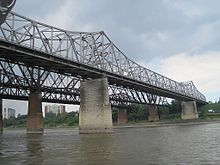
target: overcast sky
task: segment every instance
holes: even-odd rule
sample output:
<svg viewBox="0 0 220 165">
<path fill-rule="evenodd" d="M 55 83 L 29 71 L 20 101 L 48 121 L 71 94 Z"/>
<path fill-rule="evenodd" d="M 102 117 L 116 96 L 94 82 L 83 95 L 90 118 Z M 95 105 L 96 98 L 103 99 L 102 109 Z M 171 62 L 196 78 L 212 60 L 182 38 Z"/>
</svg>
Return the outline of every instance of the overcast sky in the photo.
<svg viewBox="0 0 220 165">
<path fill-rule="evenodd" d="M 13 10 L 18 13 L 27 17 L 52 25 L 72 31 L 99 31 L 103 30 L 116 45 L 130 58 L 142 65 L 146 67 L 171 78 L 180 82 L 185 81 L 192 80 L 198 89 L 205 94 L 208 100 L 217 101 L 220 96 L 220 31 L 220 12 L 219 8 L 220 4 L 220 0 L 136 0 L 45 0 L 17 0 Z"/>
</svg>

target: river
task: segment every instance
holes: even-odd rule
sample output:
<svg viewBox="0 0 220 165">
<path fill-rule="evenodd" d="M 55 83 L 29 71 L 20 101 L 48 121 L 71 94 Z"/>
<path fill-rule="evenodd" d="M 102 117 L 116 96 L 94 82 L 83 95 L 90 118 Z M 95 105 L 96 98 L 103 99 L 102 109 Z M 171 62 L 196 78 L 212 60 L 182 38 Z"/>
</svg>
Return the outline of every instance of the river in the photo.
<svg viewBox="0 0 220 165">
<path fill-rule="evenodd" d="M 180 125 L 165 127 L 160 127 L 148 128 L 144 127 L 138 128 L 125 128 L 115 129 L 113 134 L 79 134 L 77 128 L 69 129 L 45 129 L 44 135 L 26 134 L 26 130 L 4 130 L 4 133 L 0 137 L 0 165 L 39 165 L 43 164 L 62 165 L 70 164 L 77 165 L 132 165 L 155 164 L 205 164 L 220 164 L 220 123 L 211 123 L 213 124 L 193 125 Z"/>
</svg>

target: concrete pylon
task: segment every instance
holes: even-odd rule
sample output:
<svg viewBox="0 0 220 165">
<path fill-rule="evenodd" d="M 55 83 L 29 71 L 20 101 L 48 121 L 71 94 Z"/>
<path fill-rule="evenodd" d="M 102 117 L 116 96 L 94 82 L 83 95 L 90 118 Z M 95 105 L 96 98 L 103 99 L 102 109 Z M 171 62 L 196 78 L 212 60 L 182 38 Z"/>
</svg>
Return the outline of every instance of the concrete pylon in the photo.
<svg viewBox="0 0 220 165">
<path fill-rule="evenodd" d="M 125 108 L 119 108 L 118 110 L 118 114 L 117 123 L 120 124 L 124 124 L 128 123 L 127 109 Z"/>
<path fill-rule="evenodd" d="M 79 122 L 79 133 L 106 133 L 113 132 L 112 116 L 111 107 L 109 100 L 108 87 L 108 79 L 106 78 L 100 78 L 98 79 L 88 80 L 80 83 L 80 101 Z"/>
<path fill-rule="evenodd" d="M 151 122 L 159 121 L 159 117 L 157 107 L 155 104 L 151 104 L 147 107 L 149 107 L 148 110 L 148 120 Z"/>
<path fill-rule="evenodd" d="M 0 98 L 0 133 L 4 132 L 3 131 L 3 122 L 2 109 L 3 109 L 2 104 L 2 98 Z"/>
<path fill-rule="evenodd" d="M 195 101 L 190 101 L 186 102 L 182 102 L 181 104 L 182 108 L 182 112 L 181 117 L 183 120 L 192 119 L 198 119 L 198 115 L 196 103 Z"/>
<path fill-rule="evenodd" d="M 43 123 L 42 105 L 42 99 L 41 92 L 39 91 L 31 91 L 30 96 L 29 94 L 28 107 L 27 125 L 27 133 L 43 133 L 44 128 Z"/>
</svg>

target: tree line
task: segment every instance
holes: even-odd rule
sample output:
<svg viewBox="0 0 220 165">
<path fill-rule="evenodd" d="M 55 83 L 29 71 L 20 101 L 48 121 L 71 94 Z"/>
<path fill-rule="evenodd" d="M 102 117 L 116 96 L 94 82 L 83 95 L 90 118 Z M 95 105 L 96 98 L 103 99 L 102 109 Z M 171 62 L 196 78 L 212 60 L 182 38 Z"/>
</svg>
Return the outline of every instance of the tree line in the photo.
<svg viewBox="0 0 220 165">
<path fill-rule="evenodd" d="M 44 125 L 46 128 L 49 127 L 65 127 L 78 125 L 78 112 L 73 112 L 58 114 L 57 115 L 53 113 L 50 112 L 46 114 L 44 118 Z M 4 119 L 4 127 L 10 127 L 15 128 L 26 127 L 27 117 L 27 115 L 18 115 L 16 118 Z"/>
<path fill-rule="evenodd" d="M 165 105 L 161 106 L 157 106 L 158 113 L 160 120 L 163 119 L 167 119 L 167 120 L 171 119 L 175 120 L 176 119 L 180 119 L 181 111 L 181 102 L 176 100 L 172 100 L 170 104 Z M 144 121 L 148 120 L 148 106 L 143 104 L 134 104 L 134 103 L 127 107 L 128 122 L 129 121 L 136 122 L 140 121 Z M 117 122 L 118 112 L 118 108 L 112 108 L 112 110 L 113 122 Z"/>
<path fill-rule="evenodd" d="M 55 115 L 57 114 L 52 113 L 48 113 L 45 115 L 44 122 L 45 127 L 63 127 L 74 126 L 78 126 L 79 119 L 78 118 L 78 112 L 71 112 L 67 113 L 66 111 L 66 113 Z M 159 106 L 157 107 L 160 120 L 180 120 L 181 118 L 181 102 L 176 100 L 172 100 L 171 103 L 163 106 Z M 147 105 L 139 104 L 131 104 L 127 109 L 128 121 L 132 122 L 147 121 L 148 119 L 148 109 Z M 199 106 L 198 109 L 199 117 L 202 119 L 220 119 L 220 103 L 210 103 L 208 104 L 203 106 Z M 16 118 L 4 119 L 4 127 L 15 127 L 17 128 L 26 126 L 27 119 L 27 115 L 18 115 Z M 113 122 L 117 122 L 117 120 L 118 108 L 116 108 L 112 107 L 112 116 Z M 215 112 L 216 113 L 211 114 L 207 111 L 212 108 Z"/>
</svg>

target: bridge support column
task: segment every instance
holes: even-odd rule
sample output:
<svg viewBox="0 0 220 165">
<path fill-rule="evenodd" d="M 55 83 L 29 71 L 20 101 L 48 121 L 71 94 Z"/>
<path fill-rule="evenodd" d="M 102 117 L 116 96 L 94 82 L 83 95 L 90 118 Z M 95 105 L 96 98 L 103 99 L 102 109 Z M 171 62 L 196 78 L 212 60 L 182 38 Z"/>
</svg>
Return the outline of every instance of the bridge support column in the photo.
<svg viewBox="0 0 220 165">
<path fill-rule="evenodd" d="M 159 121 L 159 117 L 157 107 L 155 104 L 150 104 L 148 110 L 148 120 L 151 122 Z"/>
<path fill-rule="evenodd" d="M 195 101 L 190 101 L 186 102 L 182 102 L 181 104 L 182 108 L 182 113 L 181 117 L 183 120 L 192 119 L 198 119 L 198 115 L 196 103 Z"/>
<path fill-rule="evenodd" d="M 125 108 L 119 108 L 118 110 L 118 114 L 117 123 L 120 124 L 124 124 L 128 123 L 127 109 Z"/>
<path fill-rule="evenodd" d="M 27 133 L 43 133 L 43 128 L 44 130 L 43 123 L 42 106 L 42 99 L 41 92 L 39 91 L 31 91 L 30 95 L 29 96 L 28 109 L 27 126 Z"/>
<path fill-rule="evenodd" d="M 3 107 L 2 106 L 2 99 L 0 97 L 0 135 L 3 131 L 3 120 L 2 111 Z"/>
<path fill-rule="evenodd" d="M 88 81 L 81 82 L 80 89 L 80 97 L 81 101 L 80 102 L 79 123 L 79 133 L 106 133 L 113 132 L 112 116 L 111 107 L 109 100 L 108 89 L 108 82 L 107 78 L 99 78 L 101 79 L 86 80 Z"/>
</svg>

